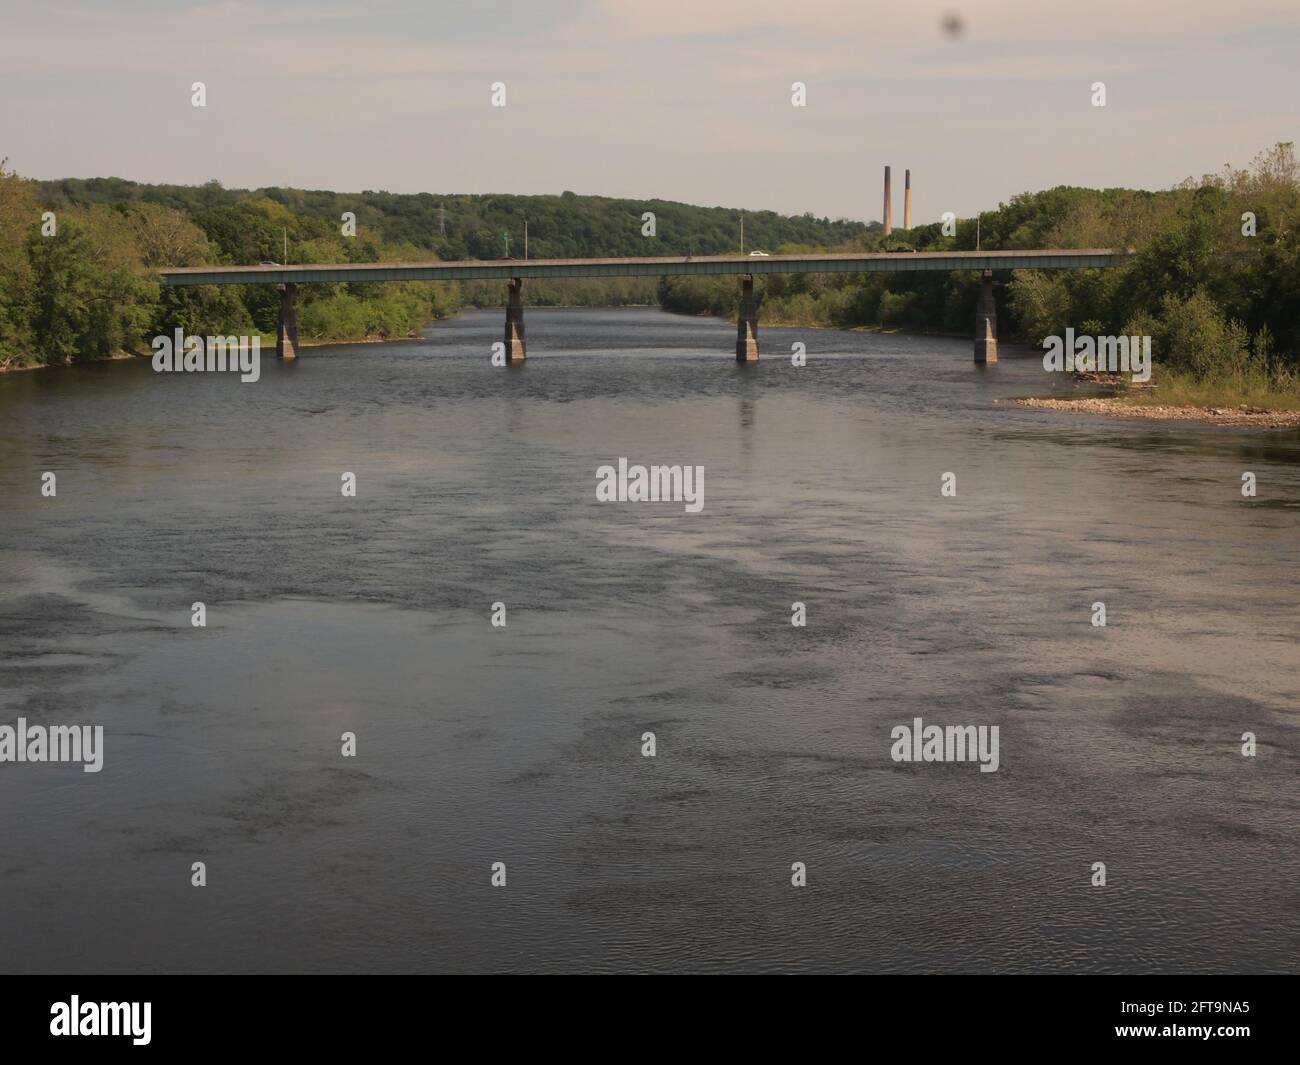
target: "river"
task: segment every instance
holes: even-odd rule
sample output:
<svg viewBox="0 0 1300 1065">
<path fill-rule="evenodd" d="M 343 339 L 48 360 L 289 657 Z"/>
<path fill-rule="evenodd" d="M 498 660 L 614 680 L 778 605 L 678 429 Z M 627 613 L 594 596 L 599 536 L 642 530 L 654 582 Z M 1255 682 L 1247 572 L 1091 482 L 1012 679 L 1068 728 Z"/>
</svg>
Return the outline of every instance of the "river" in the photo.
<svg viewBox="0 0 1300 1065">
<path fill-rule="evenodd" d="M 1110 420 L 1014 407 L 1009 397 L 1068 391 L 1029 350 L 976 369 L 968 340 L 760 327 L 761 363 L 736 366 L 733 325 L 642 310 L 527 310 L 528 362 L 492 368 L 502 313 L 474 312 L 429 327 L 420 341 L 307 348 L 295 363 L 265 359 L 256 384 L 229 374 L 155 374 L 145 359 L 0 376 L 0 722 L 103 725 L 103 771 L 56 764 L 0 763 L 0 946 L 8 972 L 594 971 L 1294 971 L 1300 948 L 1300 610 L 1300 435 Z M 619 460 L 704 466 L 704 508 L 596 501 L 596 469 Z M 999 727 L 1000 765 L 893 762 L 890 731 L 913 722 Z M 791 366 L 792 343 L 807 345 L 807 366 Z M 42 472 L 56 473 L 57 495 L 41 495 Z M 1245 471 L 1257 475 L 1257 497 L 1240 494 Z M 356 757 L 341 755 L 342 733 L 356 734 Z"/>
</svg>

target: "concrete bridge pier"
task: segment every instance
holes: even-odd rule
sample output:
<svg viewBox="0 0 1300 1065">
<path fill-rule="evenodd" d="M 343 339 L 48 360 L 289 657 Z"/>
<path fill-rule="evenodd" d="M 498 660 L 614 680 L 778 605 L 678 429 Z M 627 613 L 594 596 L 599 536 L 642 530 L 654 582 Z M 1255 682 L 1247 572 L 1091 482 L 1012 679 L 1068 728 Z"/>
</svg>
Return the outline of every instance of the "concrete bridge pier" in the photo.
<svg viewBox="0 0 1300 1065">
<path fill-rule="evenodd" d="M 981 282 L 981 291 L 975 317 L 974 362 L 978 364 L 995 364 L 997 360 L 997 331 L 996 308 L 992 285 L 992 271 L 987 269 L 982 271 Z"/>
<path fill-rule="evenodd" d="M 740 362 L 758 361 L 759 351 L 757 336 L 757 308 L 753 292 L 753 275 L 744 275 L 742 279 L 741 297 L 737 323 L 736 359 Z"/>
<path fill-rule="evenodd" d="M 277 285 L 280 293 L 280 305 L 276 347 L 277 358 L 296 359 L 298 343 L 295 302 L 296 285 L 291 283 Z"/>
<path fill-rule="evenodd" d="M 506 362 L 522 361 L 526 358 L 523 310 L 521 294 L 522 286 L 522 278 L 514 278 L 508 284 L 509 293 L 506 314 L 504 341 Z"/>
</svg>

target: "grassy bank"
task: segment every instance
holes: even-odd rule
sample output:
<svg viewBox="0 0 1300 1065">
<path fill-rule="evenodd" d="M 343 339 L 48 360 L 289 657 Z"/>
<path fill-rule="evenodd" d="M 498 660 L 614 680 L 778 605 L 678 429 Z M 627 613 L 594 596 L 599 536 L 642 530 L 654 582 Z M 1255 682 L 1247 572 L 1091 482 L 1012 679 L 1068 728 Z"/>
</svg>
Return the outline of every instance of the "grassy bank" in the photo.
<svg viewBox="0 0 1300 1065">
<path fill-rule="evenodd" d="M 1159 406 L 1229 408 L 1235 409 L 1243 407 L 1271 411 L 1300 411 L 1300 380 L 1289 374 L 1246 373 L 1200 379 L 1188 373 L 1157 367 L 1153 374 L 1154 388 L 1121 390 L 1115 397 L 1128 406 Z"/>
<path fill-rule="evenodd" d="M 1028 398 L 1012 401 L 1019 405 L 1068 413 L 1168 421 L 1193 421 L 1222 427 L 1284 430 L 1300 428 L 1300 379 L 1286 372 L 1246 371 L 1207 378 L 1163 367 L 1155 367 L 1149 386 L 1134 386 L 1119 374 L 1099 382 L 1090 377 L 1080 383 L 1098 383 L 1110 389 L 1109 394 L 1061 398 Z"/>
</svg>

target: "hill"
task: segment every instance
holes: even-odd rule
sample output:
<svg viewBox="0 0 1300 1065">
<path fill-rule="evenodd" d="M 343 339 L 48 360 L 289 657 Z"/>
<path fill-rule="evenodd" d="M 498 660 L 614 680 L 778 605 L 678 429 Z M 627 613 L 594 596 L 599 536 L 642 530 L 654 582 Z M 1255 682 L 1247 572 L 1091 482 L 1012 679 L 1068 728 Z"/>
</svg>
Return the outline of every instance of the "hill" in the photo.
<svg viewBox="0 0 1300 1065">
<path fill-rule="evenodd" d="M 427 250 L 440 259 L 499 258 L 505 254 L 505 234 L 509 234 L 511 254 L 521 256 L 527 219 L 530 258 L 606 257 L 725 254 L 739 249 L 741 210 L 733 208 L 697 206 L 662 200 L 636 200 L 574 194 L 524 196 L 497 194 L 401 194 L 378 191 L 347 193 L 289 188 L 229 189 L 214 181 L 201 186 L 143 184 L 114 177 L 37 182 L 39 200 L 48 207 L 101 205 L 119 209 L 144 202 L 176 209 L 194 219 L 230 262 L 249 263 L 282 257 L 282 229 L 253 225 L 249 232 L 249 206 L 265 201 L 286 209 L 291 261 L 310 261 L 294 254 L 294 243 L 338 235 L 343 212 L 355 213 L 359 235 L 366 231 L 381 244 Z M 785 245 L 839 247 L 880 226 L 851 221 L 761 212 L 744 212 L 746 247 L 772 250 Z M 655 214 L 655 237 L 642 236 L 644 212 Z"/>
</svg>

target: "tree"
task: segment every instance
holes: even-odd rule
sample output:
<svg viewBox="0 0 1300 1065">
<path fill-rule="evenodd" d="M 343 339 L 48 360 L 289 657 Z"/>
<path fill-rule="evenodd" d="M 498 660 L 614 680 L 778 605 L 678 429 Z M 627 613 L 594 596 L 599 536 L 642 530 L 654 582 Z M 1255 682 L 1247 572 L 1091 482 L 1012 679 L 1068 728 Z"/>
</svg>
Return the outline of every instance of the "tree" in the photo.
<svg viewBox="0 0 1300 1065">
<path fill-rule="evenodd" d="M 46 364 L 69 361 L 78 354 L 82 336 L 88 324 L 90 304 L 95 297 L 95 285 L 84 228 L 72 218 L 61 221 L 56 235 L 45 237 L 35 230 L 27 241 L 27 256 L 31 265 L 32 289 L 30 324 L 35 354 Z"/>
<path fill-rule="evenodd" d="M 31 350 L 30 317 L 31 275 L 26 250 L 27 236 L 39 223 L 39 210 L 33 184 L 22 179 L 6 167 L 7 160 L 0 160 L 0 368 L 21 364 Z"/>
<path fill-rule="evenodd" d="M 210 244 L 204 232 L 180 211 L 154 203 L 141 203 L 132 206 L 126 213 L 127 222 L 143 265 L 150 268 L 199 266 L 208 262 L 211 254 Z"/>
</svg>

